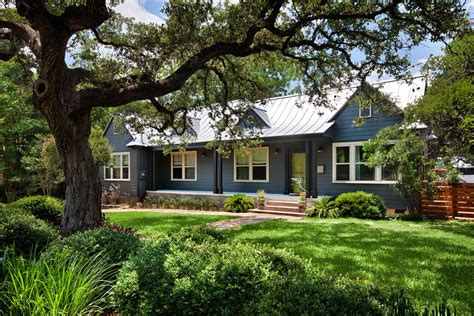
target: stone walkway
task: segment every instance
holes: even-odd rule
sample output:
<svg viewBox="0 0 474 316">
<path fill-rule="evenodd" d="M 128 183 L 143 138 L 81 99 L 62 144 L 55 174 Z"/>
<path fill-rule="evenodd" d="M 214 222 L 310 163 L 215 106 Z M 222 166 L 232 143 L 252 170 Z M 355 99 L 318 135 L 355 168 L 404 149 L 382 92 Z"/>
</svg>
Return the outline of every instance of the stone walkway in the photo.
<svg viewBox="0 0 474 316">
<path fill-rule="evenodd" d="M 247 212 L 248 213 L 235 213 L 220 211 L 203 211 L 191 210 L 169 209 L 142 209 L 120 208 L 116 208 L 112 209 L 105 209 L 102 211 L 107 213 L 120 212 L 147 212 L 170 213 L 179 214 L 202 215 L 222 215 L 235 216 L 240 218 L 213 222 L 207 225 L 218 230 L 222 230 L 234 228 L 245 225 L 279 219 L 294 222 L 301 222 L 305 220 L 301 217 L 271 214 L 263 214 Z"/>
</svg>

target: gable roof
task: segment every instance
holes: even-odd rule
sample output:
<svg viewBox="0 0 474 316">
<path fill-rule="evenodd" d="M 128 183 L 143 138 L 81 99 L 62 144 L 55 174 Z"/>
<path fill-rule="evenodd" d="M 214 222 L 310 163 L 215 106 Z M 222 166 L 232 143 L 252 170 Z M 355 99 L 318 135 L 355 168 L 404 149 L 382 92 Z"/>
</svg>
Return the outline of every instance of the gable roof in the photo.
<svg viewBox="0 0 474 316">
<path fill-rule="evenodd" d="M 334 118 L 349 102 L 361 85 L 354 85 L 338 90 L 331 91 L 326 95 L 329 107 L 317 105 L 308 95 L 294 95 L 270 98 L 251 106 L 251 114 L 255 116 L 256 120 L 262 122 L 260 134 L 261 138 L 318 134 L 324 134 L 334 123 Z M 388 95 L 395 105 L 402 110 L 424 94 L 425 88 L 425 78 L 417 77 L 408 82 L 404 80 L 392 80 L 370 83 L 371 86 Z M 204 143 L 215 140 L 215 136 L 208 110 L 204 110 L 197 113 L 192 119 L 193 136 L 190 143 Z M 127 127 L 134 140 L 126 146 L 154 146 L 152 129 L 147 130 L 143 133 L 135 133 L 131 127 Z M 238 106 L 238 100 L 231 103 Z"/>
</svg>

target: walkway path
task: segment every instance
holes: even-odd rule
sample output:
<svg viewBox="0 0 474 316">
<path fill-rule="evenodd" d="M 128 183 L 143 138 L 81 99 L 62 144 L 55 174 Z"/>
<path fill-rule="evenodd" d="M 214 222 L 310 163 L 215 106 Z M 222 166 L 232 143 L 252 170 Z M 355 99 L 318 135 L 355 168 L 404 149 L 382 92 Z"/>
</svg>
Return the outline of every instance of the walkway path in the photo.
<svg viewBox="0 0 474 316">
<path fill-rule="evenodd" d="M 218 230 L 222 230 L 229 229 L 245 225 L 268 221 L 272 220 L 281 219 L 286 221 L 297 222 L 304 221 L 301 217 L 272 214 L 246 213 L 234 213 L 222 211 L 203 211 L 191 210 L 169 209 L 142 209 L 120 208 L 114 209 L 104 209 L 103 212 L 111 213 L 116 212 L 152 212 L 167 213 L 201 215 L 222 215 L 235 216 L 239 218 L 209 223 L 208 226 L 216 228 Z"/>
</svg>

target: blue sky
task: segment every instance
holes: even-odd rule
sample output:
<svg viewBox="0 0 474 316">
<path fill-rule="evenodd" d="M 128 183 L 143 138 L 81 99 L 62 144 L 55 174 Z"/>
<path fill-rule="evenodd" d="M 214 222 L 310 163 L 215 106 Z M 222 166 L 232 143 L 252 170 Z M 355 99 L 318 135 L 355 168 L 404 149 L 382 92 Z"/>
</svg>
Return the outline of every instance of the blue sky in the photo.
<svg viewBox="0 0 474 316">
<path fill-rule="evenodd" d="M 146 21 L 154 20 L 159 21 L 163 18 L 162 13 L 160 12 L 164 2 L 164 0 L 126 0 L 119 11 L 123 14 L 129 16 L 133 16 L 137 18 Z M 438 55 L 442 53 L 443 43 L 435 42 L 435 43 L 426 41 L 411 51 L 410 56 L 412 65 L 414 65 L 413 69 L 413 73 L 417 73 L 419 70 L 419 65 L 425 61 L 431 55 Z M 466 5 L 469 9 L 471 19 L 474 15 L 474 0 L 468 0 Z"/>
</svg>

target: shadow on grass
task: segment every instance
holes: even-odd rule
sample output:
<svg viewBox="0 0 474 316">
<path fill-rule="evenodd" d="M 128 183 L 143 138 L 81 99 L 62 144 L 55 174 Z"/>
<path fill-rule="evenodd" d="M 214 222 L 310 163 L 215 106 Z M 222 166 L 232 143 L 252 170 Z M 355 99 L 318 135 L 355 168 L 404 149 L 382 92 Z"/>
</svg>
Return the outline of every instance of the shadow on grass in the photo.
<svg viewBox="0 0 474 316">
<path fill-rule="evenodd" d="M 329 274 L 336 275 L 342 274 L 364 282 L 373 282 L 382 286 L 394 286 L 403 287 L 419 307 L 440 302 L 444 297 L 458 306 L 458 311 L 474 311 L 474 240 L 470 238 L 472 234 L 465 225 L 446 225 L 436 226 L 432 223 L 426 223 L 360 222 L 336 221 L 309 221 L 305 223 L 288 223 L 277 221 L 255 224 L 226 232 L 229 238 L 254 243 L 270 244 L 276 247 L 286 247 L 303 257 L 311 259 L 315 267 Z"/>
</svg>

